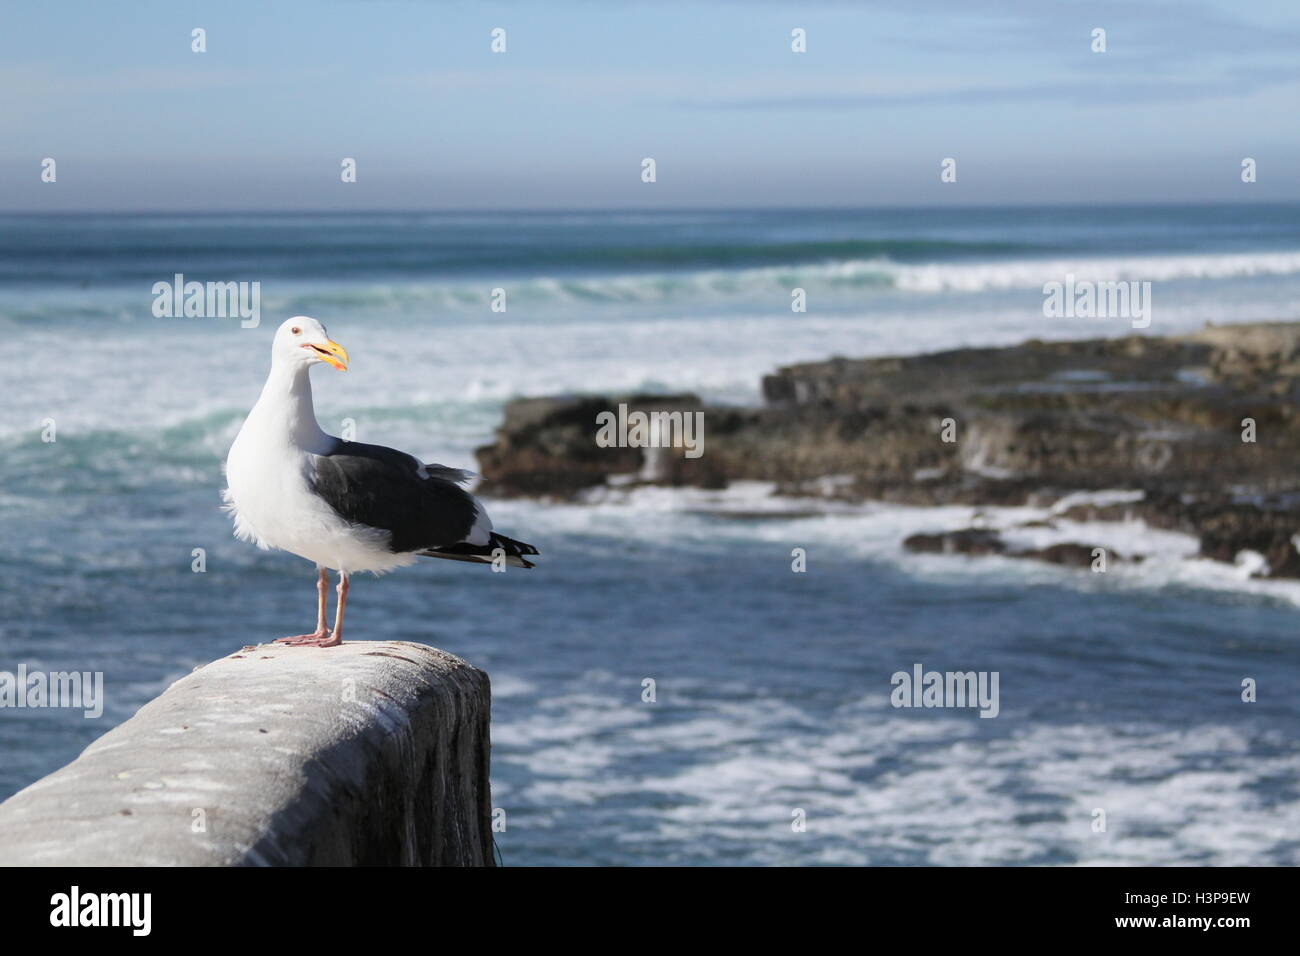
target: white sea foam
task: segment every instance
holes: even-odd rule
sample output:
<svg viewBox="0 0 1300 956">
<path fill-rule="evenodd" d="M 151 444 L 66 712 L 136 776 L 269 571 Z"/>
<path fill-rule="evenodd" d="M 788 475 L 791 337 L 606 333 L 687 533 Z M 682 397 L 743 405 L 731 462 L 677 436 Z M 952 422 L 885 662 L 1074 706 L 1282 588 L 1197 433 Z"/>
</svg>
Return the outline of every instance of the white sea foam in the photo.
<svg viewBox="0 0 1300 956">
<path fill-rule="evenodd" d="M 696 306 L 769 296 L 788 299 L 791 287 L 860 294 L 893 289 L 918 293 L 958 291 L 965 292 L 1041 288 L 1046 281 L 1061 280 L 1068 274 L 1094 281 L 1110 280 L 1169 281 L 1294 275 L 1300 272 L 1300 250 L 1292 251 L 1144 256 L 1011 259 L 973 262 L 900 263 L 883 257 L 807 264 L 563 278 L 535 277 L 504 283 L 512 301 L 525 308 L 549 305 L 638 304 L 689 302 Z M 483 312 L 488 295 L 483 284 L 458 281 L 418 282 L 319 287 L 297 293 L 282 303 L 288 311 L 347 308 L 430 308 Z M 266 299 L 269 306 L 280 300 Z"/>
<path fill-rule="evenodd" d="M 1300 756 L 1286 752 L 1260 757 L 1240 730 L 1201 723 L 1173 730 L 1144 723 L 1018 725 L 1004 735 L 980 739 L 975 722 L 949 715 L 920 718 L 891 709 L 883 694 L 866 695 L 818 718 L 782 700 L 731 700 L 711 686 L 685 717 L 652 709 L 618 693 L 609 674 L 590 691 L 548 700 L 548 710 L 498 724 L 496 761 L 528 770 L 527 780 L 510 792 L 514 806 L 528 806 L 540 824 L 580 806 L 590 827 L 606 826 L 597 807 L 629 807 L 606 825 L 623 833 L 634 833 L 640 853 L 653 857 L 656 848 L 694 847 L 701 859 L 730 858 L 753 864 L 906 862 L 948 865 L 990 865 L 1051 860 L 1089 865 L 1258 865 L 1270 852 L 1283 853 L 1300 819 L 1300 804 L 1266 802 L 1258 789 L 1272 779 L 1290 778 L 1300 771 Z M 659 759 L 666 752 L 692 756 L 681 769 L 665 770 Z M 791 830 L 794 809 L 806 813 L 807 834 Z M 1106 831 L 1093 831 L 1094 810 L 1106 811 Z M 530 742 L 563 739 L 564 745 L 531 750 Z M 645 793 L 657 794 L 652 811 L 645 809 Z M 689 695 L 691 680 L 674 675 Z"/>
<path fill-rule="evenodd" d="M 657 487 L 601 488 L 586 495 L 582 504 L 562 505 L 518 501 L 498 503 L 493 511 L 513 511 L 512 519 L 540 531 L 650 540 L 666 546 L 725 549 L 733 544 L 755 541 L 809 549 L 809 561 L 852 559 L 888 563 L 916 576 L 937 581 L 980 580 L 1011 582 L 1035 581 L 1087 591 L 1106 589 L 1151 590 L 1177 586 L 1236 593 L 1300 606 L 1300 581 L 1250 577 L 1250 563 L 1228 564 L 1195 557 L 1200 547 L 1195 536 L 1153 528 L 1138 520 L 1078 521 L 1059 517 L 1066 508 L 1079 504 L 1103 505 L 1138 501 L 1142 493 L 1121 489 L 1073 494 L 1048 507 L 918 507 L 877 503 L 855 504 L 776 496 L 770 483 L 739 481 L 726 490 Z M 901 544 L 909 535 L 967 528 L 977 524 L 1000 533 L 1013 550 L 1038 549 L 1071 542 L 1106 548 L 1110 554 L 1105 573 L 1059 566 L 1031 559 L 1002 556 L 971 557 L 907 552 Z M 724 522 L 706 520 L 711 515 L 737 518 Z M 1044 527 L 1023 527 L 1030 522 L 1046 522 Z"/>
<path fill-rule="evenodd" d="M 1165 282 L 1189 279 L 1224 279 L 1246 277 L 1292 275 L 1300 272 L 1300 251 L 1110 257 L 1083 257 L 972 263 L 950 263 L 896 266 L 893 271 L 895 286 L 914 291 L 982 291 L 998 289 L 1040 289 L 1045 282 L 1062 280 L 1067 274 L 1091 281 L 1142 281 Z"/>
<path fill-rule="evenodd" d="M 572 392 L 697 391 L 712 401 L 758 403 L 761 377 L 780 365 L 829 357 L 907 354 L 972 345 L 1008 345 L 1033 337 L 1053 340 L 1129 334 L 1127 322 L 1044 319 L 1040 284 L 1067 269 L 1080 276 L 1187 279 L 1159 287 L 1151 333 L 1178 334 L 1216 323 L 1300 315 L 1300 253 L 1270 253 L 905 265 L 876 261 L 677 275 L 525 280 L 554 291 L 552 308 L 516 295 L 506 315 L 488 312 L 485 287 L 472 283 L 307 286 L 291 294 L 268 287 L 262 307 L 268 316 L 304 312 L 320 316 L 354 356 L 347 378 L 316 375 L 317 405 L 324 420 L 351 417 L 361 425 L 395 426 L 395 434 L 371 430 L 366 439 L 403 445 L 425 457 L 454 454 L 458 465 L 489 437 L 501 403 L 513 396 Z M 0 316 L 12 360 L 6 370 L 6 401 L 0 409 L 0 438 L 35 434 L 44 419 L 54 418 L 65 435 L 175 427 L 225 414 L 231 423 L 254 402 L 266 370 L 267 331 L 218 320 L 154 319 L 141 291 L 98 289 L 39 293 L 0 291 Z M 585 282 L 631 291 L 604 301 L 565 298 Z M 803 283 L 810 293 L 808 313 L 790 313 L 789 289 Z M 852 280 L 888 275 L 879 295 L 863 296 Z M 635 291 L 678 287 L 688 290 L 675 299 Z"/>
</svg>

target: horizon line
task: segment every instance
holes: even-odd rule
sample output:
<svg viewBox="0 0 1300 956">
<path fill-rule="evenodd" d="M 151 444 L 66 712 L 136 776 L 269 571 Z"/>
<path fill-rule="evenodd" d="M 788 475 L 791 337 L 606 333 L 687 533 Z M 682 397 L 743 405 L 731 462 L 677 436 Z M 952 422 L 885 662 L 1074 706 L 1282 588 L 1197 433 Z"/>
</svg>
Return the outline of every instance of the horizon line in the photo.
<svg viewBox="0 0 1300 956">
<path fill-rule="evenodd" d="M 1300 205 L 1300 195 L 1292 198 L 1231 199 L 1068 202 L 1061 201 L 953 204 L 848 204 L 689 206 L 644 207 L 638 206 L 565 207 L 477 207 L 338 209 L 315 207 L 260 209 L 16 209 L 0 210 L 0 216 L 234 216 L 289 215 L 325 216 L 332 215 L 476 215 L 643 214 L 790 212 L 921 211 L 947 210 L 982 211 L 1017 209 L 1065 209 L 1182 207 L 1195 206 Z"/>
</svg>

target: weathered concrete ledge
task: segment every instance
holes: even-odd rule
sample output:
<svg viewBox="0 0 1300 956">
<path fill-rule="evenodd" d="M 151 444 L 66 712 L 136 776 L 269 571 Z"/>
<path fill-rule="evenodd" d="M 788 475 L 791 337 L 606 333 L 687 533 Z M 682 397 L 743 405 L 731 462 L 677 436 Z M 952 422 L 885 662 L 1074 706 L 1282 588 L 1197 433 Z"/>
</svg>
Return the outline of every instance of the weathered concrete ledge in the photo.
<svg viewBox="0 0 1300 956">
<path fill-rule="evenodd" d="M 150 866 L 319 865 L 493 865 L 489 753 L 490 688 L 485 672 L 432 647 L 406 642 L 356 642 L 328 649 L 252 646 L 195 670 L 88 747 L 75 761 L 0 803 L 0 865 Z"/>
</svg>

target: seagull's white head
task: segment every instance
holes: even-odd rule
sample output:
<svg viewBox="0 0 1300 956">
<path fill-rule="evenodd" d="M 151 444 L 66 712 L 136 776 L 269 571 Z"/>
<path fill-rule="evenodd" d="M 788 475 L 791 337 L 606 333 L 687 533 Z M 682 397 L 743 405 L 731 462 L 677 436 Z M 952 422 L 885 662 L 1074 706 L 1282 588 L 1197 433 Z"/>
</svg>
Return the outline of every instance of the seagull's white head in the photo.
<svg viewBox="0 0 1300 956">
<path fill-rule="evenodd" d="M 343 347 L 329 338 L 323 325 L 315 319 L 307 316 L 295 316 L 285 321 L 277 330 L 272 346 L 272 364 L 286 364 L 290 366 L 307 366 L 316 362 L 324 362 L 339 370 L 347 370 L 348 354 Z"/>
</svg>

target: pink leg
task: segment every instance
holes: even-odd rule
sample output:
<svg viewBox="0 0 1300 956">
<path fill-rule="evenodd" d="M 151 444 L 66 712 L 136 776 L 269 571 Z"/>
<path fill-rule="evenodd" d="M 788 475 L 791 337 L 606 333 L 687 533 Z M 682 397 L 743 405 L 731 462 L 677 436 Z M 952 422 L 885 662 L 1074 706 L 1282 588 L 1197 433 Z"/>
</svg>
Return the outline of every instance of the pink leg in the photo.
<svg viewBox="0 0 1300 956">
<path fill-rule="evenodd" d="M 340 579 L 337 588 L 338 601 L 337 599 L 335 622 L 333 632 L 327 634 L 323 632 L 323 617 L 322 621 L 322 633 L 289 639 L 284 642 L 289 646 L 305 646 L 328 647 L 339 645 L 342 641 L 343 620 L 349 586 L 347 572 L 340 572 Z"/>
<path fill-rule="evenodd" d="M 325 638 L 328 633 L 326 622 L 328 579 L 328 571 L 323 567 L 318 569 L 318 616 L 317 627 L 315 633 L 279 638 L 272 643 L 295 644 L 319 641 Z"/>
</svg>

